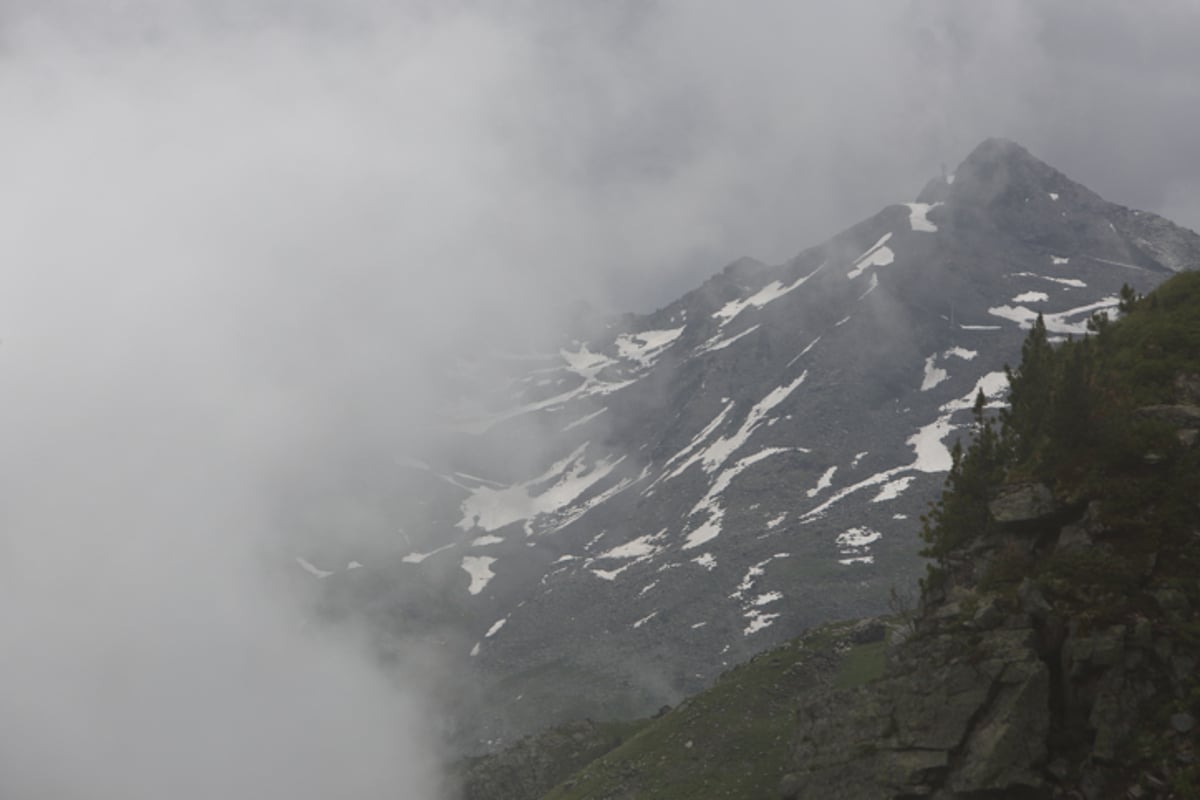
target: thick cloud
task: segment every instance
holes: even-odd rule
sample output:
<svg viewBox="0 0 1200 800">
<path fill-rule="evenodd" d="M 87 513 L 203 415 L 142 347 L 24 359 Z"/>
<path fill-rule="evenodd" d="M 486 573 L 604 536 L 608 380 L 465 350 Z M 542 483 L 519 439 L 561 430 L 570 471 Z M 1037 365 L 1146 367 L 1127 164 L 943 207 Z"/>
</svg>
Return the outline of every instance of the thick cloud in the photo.
<svg viewBox="0 0 1200 800">
<path fill-rule="evenodd" d="M 1009 136 L 1108 197 L 1200 226 L 1196 4 L 886 3 L 852 4 L 640 2 L 582 3 L 0 0 L 0 428 L 4 501 L 0 506 L 0 683 L 0 795 L 71 797 L 423 797 L 434 791 L 427 724 L 411 684 L 380 675 L 354 638 L 316 630 L 282 584 L 261 574 L 289 539 L 278 512 L 292 475 L 369 450 L 395 454 L 424 440 L 431 416 L 448 405 L 437 371 L 451 352 L 541 335 L 562 325 L 579 297 L 605 309 L 651 310 L 741 254 L 777 262 L 890 202 L 903 200 L 987 135 Z"/>
</svg>

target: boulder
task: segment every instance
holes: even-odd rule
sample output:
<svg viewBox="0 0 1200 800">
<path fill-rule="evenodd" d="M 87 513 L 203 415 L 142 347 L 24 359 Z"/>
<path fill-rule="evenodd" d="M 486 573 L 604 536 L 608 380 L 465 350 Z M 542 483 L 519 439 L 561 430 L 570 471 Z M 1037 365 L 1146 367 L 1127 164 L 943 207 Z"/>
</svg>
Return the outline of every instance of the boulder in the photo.
<svg viewBox="0 0 1200 800">
<path fill-rule="evenodd" d="M 1062 507 L 1055 498 L 1050 488 L 1046 484 L 1037 482 L 1008 485 L 1002 488 L 988 506 L 989 511 L 996 522 L 1003 524 L 1023 524 L 1052 518 L 1062 511 Z"/>
</svg>

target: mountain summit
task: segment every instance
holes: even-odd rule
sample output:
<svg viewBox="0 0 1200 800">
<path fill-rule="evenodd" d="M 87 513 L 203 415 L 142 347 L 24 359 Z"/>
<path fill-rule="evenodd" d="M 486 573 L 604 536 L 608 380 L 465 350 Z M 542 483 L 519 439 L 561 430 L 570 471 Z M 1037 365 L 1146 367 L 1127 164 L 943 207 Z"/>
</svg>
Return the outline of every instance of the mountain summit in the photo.
<svg viewBox="0 0 1200 800">
<path fill-rule="evenodd" d="M 1200 237 L 1158 217 L 1111 204 L 1009 142 L 988 139 L 951 174 L 932 180 L 914 201 L 896 204 L 776 267 L 740 260 L 663 309 L 614 321 L 590 337 L 511 361 L 520 367 L 504 387 L 475 386 L 450 427 L 452 463 L 406 459 L 399 514 L 408 538 L 392 558 L 360 558 L 364 567 L 323 577 L 336 609 L 366 614 L 382 629 L 434 638 L 483 685 L 482 713 L 470 712 L 469 746 L 485 748 L 558 720 L 635 716 L 700 689 L 726 667 L 821 622 L 880 612 L 892 587 L 911 587 L 922 570 L 918 518 L 937 495 L 978 393 L 999 405 L 1006 389 L 1004 366 L 1018 361 L 1024 335 L 1040 314 L 1052 341 L 1083 335 L 1093 313 L 1116 310 L 1124 283 L 1143 293 L 1180 268 L 1200 263 Z"/>
</svg>

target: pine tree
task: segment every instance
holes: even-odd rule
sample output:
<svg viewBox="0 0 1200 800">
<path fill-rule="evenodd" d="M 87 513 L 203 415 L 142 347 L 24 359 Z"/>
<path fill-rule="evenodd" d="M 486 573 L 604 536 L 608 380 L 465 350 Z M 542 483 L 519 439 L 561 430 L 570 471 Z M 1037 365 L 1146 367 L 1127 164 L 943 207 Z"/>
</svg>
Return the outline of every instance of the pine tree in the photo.
<svg viewBox="0 0 1200 800">
<path fill-rule="evenodd" d="M 1053 350 L 1049 343 L 1043 315 L 1039 314 L 1022 347 L 1022 362 L 1017 369 L 1005 368 L 1009 386 L 1009 408 L 1002 412 L 1003 433 L 1017 463 L 1026 461 L 1036 453 L 1047 430 L 1050 405 L 1050 388 L 1052 384 L 1054 367 Z"/>
</svg>

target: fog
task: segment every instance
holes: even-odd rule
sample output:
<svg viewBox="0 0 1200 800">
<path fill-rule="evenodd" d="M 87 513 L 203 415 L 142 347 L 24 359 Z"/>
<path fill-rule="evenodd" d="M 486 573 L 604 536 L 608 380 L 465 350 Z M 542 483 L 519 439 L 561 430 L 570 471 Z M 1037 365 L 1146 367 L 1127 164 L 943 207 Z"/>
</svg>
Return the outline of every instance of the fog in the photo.
<svg viewBox="0 0 1200 800">
<path fill-rule="evenodd" d="M 335 472 L 364 453 L 397 455 L 430 446 L 430 423 L 446 405 L 440 373 L 454 354 L 554 336 L 585 302 L 604 311 L 655 309 L 740 255 L 777 263 L 890 202 L 903 201 L 986 136 L 1008 136 L 1109 198 L 1200 227 L 1200 159 L 1196 158 L 1200 16 L 1193 3 L 1127 4 L 791 3 L 283 2 L 0 0 L 0 723 L 0 795 L 56 798 L 437 797 L 439 755 L 423 670 L 376 667 L 364 632 L 319 626 L 280 570 L 293 531 L 280 507 L 313 472 Z"/>
</svg>

